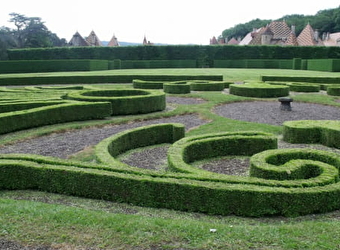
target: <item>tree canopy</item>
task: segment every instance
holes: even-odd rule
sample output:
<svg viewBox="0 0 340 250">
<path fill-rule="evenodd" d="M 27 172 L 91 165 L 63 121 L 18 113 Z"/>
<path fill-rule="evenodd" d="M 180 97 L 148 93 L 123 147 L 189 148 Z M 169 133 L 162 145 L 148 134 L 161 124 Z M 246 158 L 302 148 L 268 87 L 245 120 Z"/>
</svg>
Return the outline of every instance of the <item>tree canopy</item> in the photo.
<svg viewBox="0 0 340 250">
<path fill-rule="evenodd" d="M 279 21 L 285 20 L 289 26 L 293 25 L 295 26 L 296 34 L 300 33 L 309 22 L 312 27 L 320 32 L 320 34 L 327 32 L 333 33 L 340 32 L 340 5 L 338 8 L 318 11 L 316 15 L 304 15 L 296 14 L 283 16 L 283 17 L 276 20 L 267 20 L 255 19 L 243 24 L 238 24 L 231 28 L 223 30 L 221 37 L 226 38 L 231 38 L 233 37 L 238 38 L 242 38 L 251 31 L 255 28 L 263 27 L 273 21 Z"/>
<path fill-rule="evenodd" d="M 0 59 L 7 59 L 6 50 L 10 48 L 33 48 L 44 47 L 63 46 L 67 43 L 65 39 L 61 39 L 54 33 L 48 30 L 41 18 L 37 17 L 27 17 L 24 15 L 16 13 L 10 13 L 10 18 L 9 22 L 13 23 L 17 29 L 13 29 L 6 27 L 0 27 Z"/>
</svg>

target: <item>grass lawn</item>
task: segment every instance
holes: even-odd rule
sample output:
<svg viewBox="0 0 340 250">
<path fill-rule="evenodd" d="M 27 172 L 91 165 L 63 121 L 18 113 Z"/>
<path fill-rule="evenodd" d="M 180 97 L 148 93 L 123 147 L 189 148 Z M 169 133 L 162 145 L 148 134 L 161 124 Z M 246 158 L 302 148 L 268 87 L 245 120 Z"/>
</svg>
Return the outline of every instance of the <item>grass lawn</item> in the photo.
<svg viewBox="0 0 340 250">
<path fill-rule="evenodd" d="M 340 242 L 338 238 L 340 231 L 340 210 L 329 213 L 290 218 L 280 217 L 248 218 L 232 216 L 215 216 L 197 213 L 190 213 L 163 209 L 147 208 L 124 204 L 25 190 L 14 191 L 2 190 L 0 194 L 0 238 L 17 242 L 22 244 L 39 246 L 46 245 L 62 249 L 253 249 L 340 249 Z M 173 105 L 169 110 L 151 114 L 112 118 L 104 120 L 60 124 L 22 131 L 0 136 L 0 145 L 31 137 L 62 131 L 90 126 L 100 126 L 130 122 L 138 120 L 156 118 L 191 113 L 195 113 L 212 122 L 192 130 L 186 135 L 195 135 L 220 131 L 238 131 L 253 130 L 269 132 L 280 135 L 283 127 L 277 126 L 237 121 L 221 117 L 211 112 L 213 107 L 224 103 L 254 99 L 223 94 L 219 92 L 197 92 L 183 96 L 205 99 L 205 103 L 193 105 Z M 340 76 L 340 73 L 333 73 L 309 71 L 246 69 L 162 69 L 160 70 L 120 70 L 74 73 L 57 73 L 21 74 L 26 76 L 33 75 L 110 74 L 223 74 L 225 80 L 258 80 L 261 75 Z M 294 101 L 312 102 L 340 107 L 339 98 L 325 95 L 304 93 L 294 96 Z M 38 93 L 31 92 L 28 98 L 55 100 L 67 90 L 59 90 L 52 93 L 46 90 Z M 0 92 L 0 99 L 27 97 L 27 90 L 20 92 Z M 114 85 L 95 85 L 96 88 L 122 88 L 128 85 Z M 81 158 L 92 157 L 81 155 L 76 160 L 88 160 Z M 0 75 L 0 76 L 1 77 L 17 76 L 20 74 Z"/>
</svg>

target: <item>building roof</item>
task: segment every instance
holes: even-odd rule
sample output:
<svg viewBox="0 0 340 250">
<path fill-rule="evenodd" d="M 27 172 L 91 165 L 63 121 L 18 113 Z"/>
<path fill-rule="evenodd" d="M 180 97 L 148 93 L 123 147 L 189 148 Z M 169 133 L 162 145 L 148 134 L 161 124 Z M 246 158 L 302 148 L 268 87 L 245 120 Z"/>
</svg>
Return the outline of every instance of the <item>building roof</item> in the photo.
<svg viewBox="0 0 340 250">
<path fill-rule="evenodd" d="M 89 45 L 85 39 L 80 35 L 78 31 L 73 35 L 73 36 L 70 41 L 69 44 L 71 46 L 89 46 Z"/>
<path fill-rule="evenodd" d="M 325 36 L 323 40 L 324 45 L 327 46 L 340 46 L 340 32 L 336 32 L 338 33 L 331 33 L 331 34 L 329 33 L 325 34 Z"/>
<path fill-rule="evenodd" d="M 238 45 L 239 43 L 240 42 L 233 37 L 231 40 L 229 40 L 227 44 L 230 45 Z"/>
<path fill-rule="evenodd" d="M 278 39 L 285 40 L 290 36 L 291 32 L 291 30 L 285 21 L 274 21 L 269 24 L 269 27 L 271 31 L 272 31 L 274 36 L 273 39 Z"/>
<path fill-rule="evenodd" d="M 298 43 L 297 38 L 294 32 L 291 32 L 291 33 L 287 39 L 287 42 L 286 40 L 285 45 L 290 46 L 298 46 Z"/>
<path fill-rule="evenodd" d="M 318 35 L 318 33 L 314 31 L 310 24 L 308 23 L 297 38 L 298 44 L 300 46 L 311 46 L 322 45 L 322 43 L 319 38 Z"/>
<path fill-rule="evenodd" d="M 91 31 L 89 36 L 86 39 L 86 40 L 89 44 L 91 46 L 102 46 L 102 44 L 98 37 L 97 36 L 94 31 Z"/>
<path fill-rule="evenodd" d="M 107 46 L 112 47 L 120 46 L 119 45 L 119 43 L 117 38 L 114 34 L 113 36 L 109 42 Z"/>
</svg>

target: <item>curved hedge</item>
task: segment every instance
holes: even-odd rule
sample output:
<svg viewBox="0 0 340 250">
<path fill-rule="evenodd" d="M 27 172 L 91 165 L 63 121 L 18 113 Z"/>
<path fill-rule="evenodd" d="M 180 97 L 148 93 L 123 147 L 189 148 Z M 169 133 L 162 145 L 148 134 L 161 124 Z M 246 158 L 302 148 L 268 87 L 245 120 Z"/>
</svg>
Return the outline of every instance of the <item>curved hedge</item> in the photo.
<svg viewBox="0 0 340 250">
<path fill-rule="evenodd" d="M 181 81 L 177 82 L 170 82 L 164 83 L 163 88 L 163 89 L 165 93 L 174 94 L 186 94 L 191 92 L 191 88 L 190 84 L 184 81 Z"/>
<path fill-rule="evenodd" d="M 327 86 L 327 94 L 329 95 L 336 96 L 340 96 L 340 86 L 336 86 L 332 85 L 331 86 Z"/>
<path fill-rule="evenodd" d="M 63 102 L 65 103 L 55 104 L 51 103 L 47 107 L 48 103 L 41 104 L 37 103 L 23 104 L 24 103 L 10 105 L 13 109 L 17 107 L 18 111 L 0 113 L 0 134 L 8 133 L 11 132 L 40 126 L 73 121 L 79 121 L 93 119 L 101 119 L 111 115 L 111 105 L 107 102 L 98 102 L 96 103 L 80 102 L 73 103 L 69 102 Z M 25 104 L 25 110 L 18 110 L 23 109 Z M 38 106 L 40 107 L 33 107 Z"/>
<path fill-rule="evenodd" d="M 135 79 L 131 82 L 133 83 L 133 87 L 137 89 L 163 89 L 163 87 L 164 81 L 148 81 L 136 79 Z"/>
<path fill-rule="evenodd" d="M 283 133 L 283 139 L 288 142 L 293 143 L 317 143 L 332 147 L 340 148 L 340 121 L 332 120 L 318 120 L 320 121 L 312 120 L 301 120 L 297 121 L 288 121 L 283 123 L 284 128 Z"/>
<path fill-rule="evenodd" d="M 221 81 L 221 82 L 197 81 L 192 81 L 194 82 L 190 82 L 191 90 L 194 91 L 222 91 L 225 87 L 225 83 Z"/>
<path fill-rule="evenodd" d="M 125 89 L 118 89 L 114 90 L 87 90 L 76 92 L 66 94 L 68 95 L 64 98 L 81 101 L 96 102 L 110 102 L 112 107 L 112 111 L 111 115 L 127 115 L 136 114 L 147 113 L 164 110 L 166 106 L 165 94 L 164 92 L 149 90 Z"/>
<path fill-rule="evenodd" d="M 288 96 L 289 94 L 289 88 L 288 86 L 278 85 L 273 85 L 261 83 L 247 83 L 243 84 L 233 84 L 229 85 L 230 93 L 231 94 L 240 96 L 253 97 L 266 98 L 279 97 Z"/>
<path fill-rule="evenodd" d="M 289 90 L 291 91 L 298 92 L 319 92 L 321 87 L 320 84 L 311 83 L 295 82 L 266 82 L 266 84 L 277 85 L 284 85 L 289 86 Z"/>
<path fill-rule="evenodd" d="M 331 211 L 340 208 L 340 185 L 338 176 L 340 165 L 340 158 L 338 154 L 316 150 L 306 149 L 278 149 L 267 150 L 254 155 L 251 159 L 251 177 L 239 177 L 212 173 L 189 166 L 190 161 L 219 155 L 234 154 L 249 155 L 257 151 L 276 146 L 276 140 L 271 134 L 250 132 L 246 133 L 226 133 L 184 138 L 174 143 L 169 153 L 169 160 L 172 165 L 186 173 L 175 172 L 159 173 L 155 171 L 129 167 L 113 158 L 117 155 L 137 146 L 143 146 L 155 143 L 171 142 L 183 137 L 183 127 L 169 124 L 162 124 L 125 131 L 102 142 L 96 148 L 97 156 L 106 164 L 93 164 L 33 155 L 0 155 L 0 189 L 31 189 L 106 200 L 132 203 L 138 205 L 208 213 L 224 215 L 233 214 L 245 216 L 259 216 L 277 214 L 289 216 Z M 154 138 L 152 142 L 148 140 Z"/>
</svg>

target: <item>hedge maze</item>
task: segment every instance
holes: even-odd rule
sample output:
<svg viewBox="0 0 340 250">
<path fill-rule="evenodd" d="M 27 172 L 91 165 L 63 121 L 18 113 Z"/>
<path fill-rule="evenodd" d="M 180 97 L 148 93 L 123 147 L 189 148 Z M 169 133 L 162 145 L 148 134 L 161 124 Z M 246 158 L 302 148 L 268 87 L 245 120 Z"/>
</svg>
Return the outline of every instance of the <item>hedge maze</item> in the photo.
<svg viewBox="0 0 340 250">
<path fill-rule="evenodd" d="M 87 163 L 27 154 L 0 154 L 0 189 L 29 189 L 112 201 L 132 203 L 137 205 L 223 215 L 258 216 L 275 215 L 294 216 L 331 211 L 340 208 L 340 186 L 339 179 L 340 157 L 335 153 L 309 149 L 277 149 L 277 136 L 269 133 L 253 131 L 214 133 L 188 137 L 182 124 L 168 123 L 140 127 L 124 131 L 105 139 L 95 146 L 96 163 Z M 72 86 L 10 88 L 0 88 L 0 134 L 51 124 L 92 119 L 101 119 L 109 116 L 148 113 L 165 109 L 165 93 L 188 93 L 192 90 L 207 91 L 221 91 L 231 83 L 220 81 L 179 81 L 173 80 L 162 82 L 140 79 L 133 82 L 135 88 L 117 89 L 101 89 L 93 87 Z M 340 148 L 340 138 L 339 121 L 293 121 L 284 123 L 284 140 L 293 143 L 320 143 L 331 147 Z M 155 146 L 166 143 L 170 145 L 167 156 L 168 170 L 163 172 L 130 166 L 120 161 L 118 157 L 130 150 L 148 146 Z M 250 156 L 250 169 L 249 176 L 235 176 L 218 174 L 194 167 L 193 162 L 225 156 Z M 230 93 L 241 94 L 237 91 L 247 91 L 256 97 L 272 97 L 289 95 L 289 86 L 284 85 L 250 84 L 230 84 Z"/>
</svg>

